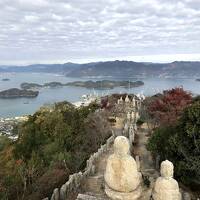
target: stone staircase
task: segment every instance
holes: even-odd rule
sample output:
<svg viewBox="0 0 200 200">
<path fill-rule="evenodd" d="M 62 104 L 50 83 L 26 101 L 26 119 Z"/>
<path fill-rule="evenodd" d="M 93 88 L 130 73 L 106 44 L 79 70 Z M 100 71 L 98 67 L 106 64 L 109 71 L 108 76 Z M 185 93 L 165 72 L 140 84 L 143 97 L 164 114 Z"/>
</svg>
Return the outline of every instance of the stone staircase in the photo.
<svg viewBox="0 0 200 200">
<path fill-rule="evenodd" d="M 87 178 L 82 185 L 82 189 L 80 194 L 78 195 L 76 200 L 109 200 L 109 198 L 105 195 L 104 188 L 104 174 L 106 166 L 106 162 L 109 155 L 113 153 L 113 149 L 110 149 L 110 151 L 103 154 L 100 160 L 97 161 L 95 165 L 96 166 L 96 170 L 94 175 L 92 176 L 87 177 Z M 140 133 L 140 137 L 137 144 L 134 149 L 140 157 L 140 162 L 142 163 L 141 170 L 142 174 L 149 177 L 150 185 L 150 187 L 143 186 L 143 194 L 140 200 L 149 200 L 151 195 L 152 189 L 152 187 L 155 181 L 158 176 L 159 175 L 155 169 L 153 169 L 153 164 L 151 158 L 146 159 L 149 155 L 149 153 L 146 149 L 146 141 L 145 134 L 144 132 Z M 115 130 L 116 135 L 118 132 L 121 133 L 121 131 L 119 128 Z"/>
<path fill-rule="evenodd" d="M 110 150 L 110 152 L 105 153 L 101 158 L 101 159 L 97 161 L 96 166 L 96 171 L 94 175 L 92 176 L 90 176 L 83 182 L 82 187 L 82 193 L 78 195 L 77 200 L 109 200 L 106 196 L 104 192 L 104 169 L 105 171 L 107 157 L 111 154 L 112 150 Z"/>
<path fill-rule="evenodd" d="M 99 197 L 93 194 L 88 193 L 90 194 L 79 194 L 77 198 L 77 200 L 109 200 L 105 197 Z"/>
</svg>

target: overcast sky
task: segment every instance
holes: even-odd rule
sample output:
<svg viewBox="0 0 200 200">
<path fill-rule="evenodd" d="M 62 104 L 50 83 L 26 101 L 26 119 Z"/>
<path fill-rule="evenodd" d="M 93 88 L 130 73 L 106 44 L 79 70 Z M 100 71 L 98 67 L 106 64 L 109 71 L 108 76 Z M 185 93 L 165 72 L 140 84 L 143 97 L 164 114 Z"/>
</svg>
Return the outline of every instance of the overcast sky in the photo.
<svg viewBox="0 0 200 200">
<path fill-rule="evenodd" d="M 61 63 L 70 61 L 79 63 L 92 61 L 107 60 L 129 60 L 142 61 L 165 62 L 175 60 L 200 60 L 200 0 L 0 0 L 0 64 L 18 64 L 41 63 Z"/>
</svg>

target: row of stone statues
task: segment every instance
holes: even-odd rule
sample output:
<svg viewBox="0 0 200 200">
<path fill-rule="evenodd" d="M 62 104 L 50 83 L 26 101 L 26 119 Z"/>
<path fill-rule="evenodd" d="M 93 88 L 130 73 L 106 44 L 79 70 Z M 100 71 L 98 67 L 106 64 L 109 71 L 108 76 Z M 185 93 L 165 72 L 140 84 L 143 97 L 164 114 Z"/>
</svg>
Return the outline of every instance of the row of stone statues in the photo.
<svg viewBox="0 0 200 200">
<path fill-rule="evenodd" d="M 132 104 L 134 108 L 137 104 L 137 101 L 134 96 L 132 99 L 133 100 L 130 100 L 128 95 L 127 94 L 124 100 L 123 100 L 122 96 L 118 99 L 117 103 L 120 104 L 125 103 L 123 102 L 128 103 L 132 103 Z"/>
<path fill-rule="evenodd" d="M 130 146 L 129 142 L 127 138 L 123 136 L 117 136 L 114 142 L 114 153 L 109 156 L 104 177 L 105 179 L 105 192 L 110 199 L 115 200 L 134 200 L 139 199 L 142 195 L 142 174 L 138 170 L 136 162 L 130 154 Z M 156 181 L 152 194 L 152 198 L 155 200 L 181 200 L 181 195 L 179 191 L 179 187 L 177 181 L 173 177 L 173 164 L 167 160 L 161 163 L 161 176 Z"/>
<path fill-rule="evenodd" d="M 133 112 L 127 112 L 127 116 L 126 116 L 128 121 L 137 121 L 140 117 L 138 112 L 131 111 Z"/>
<path fill-rule="evenodd" d="M 135 98 L 134 96 L 131 100 L 127 94 L 124 100 L 123 100 L 122 96 L 118 99 L 117 104 L 121 104 L 125 102 L 127 104 L 132 104 L 133 107 L 136 107 L 140 105 L 141 103 L 145 98 L 145 96 L 140 94 L 138 94 L 138 96 L 137 94 Z"/>
</svg>

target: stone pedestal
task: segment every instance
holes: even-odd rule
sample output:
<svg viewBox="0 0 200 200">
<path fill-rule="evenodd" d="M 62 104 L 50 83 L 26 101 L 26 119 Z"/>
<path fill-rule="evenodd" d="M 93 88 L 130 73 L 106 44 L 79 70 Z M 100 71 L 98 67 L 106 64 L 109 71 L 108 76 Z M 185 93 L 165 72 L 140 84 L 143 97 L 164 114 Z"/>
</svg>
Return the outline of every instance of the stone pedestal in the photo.
<svg viewBox="0 0 200 200">
<path fill-rule="evenodd" d="M 141 196 L 141 192 L 142 190 L 141 185 L 137 186 L 139 187 L 134 190 L 134 191 L 126 193 L 124 192 L 118 192 L 111 189 L 106 185 L 105 186 L 105 192 L 108 197 L 113 200 L 136 200 L 140 198 Z"/>
</svg>

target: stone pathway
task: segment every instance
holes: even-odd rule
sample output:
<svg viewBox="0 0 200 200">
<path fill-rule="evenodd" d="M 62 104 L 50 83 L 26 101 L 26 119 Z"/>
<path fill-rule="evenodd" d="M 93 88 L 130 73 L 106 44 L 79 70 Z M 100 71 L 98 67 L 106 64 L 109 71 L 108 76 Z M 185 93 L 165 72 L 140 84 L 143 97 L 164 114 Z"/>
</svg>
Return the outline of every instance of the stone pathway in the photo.
<svg viewBox="0 0 200 200">
<path fill-rule="evenodd" d="M 148 138 L 146 135 L 147 133 L 145 129 L 140 130 L 139 128 L 136 138 L 137 136 L 137 142 L 134 146 L 134 154 L 139 155 L 140 159 L 141 166 L 141 170 L 149 169 L 153 169 L 154 167 L 154 165 L 151 154 L 146 148 L 146 146 Z"/>
<path fill-rule="evenodd" d="M 113 153 L 113 149 L 110 149 L 110 151 L 103 154 L 100 159 L 96 162 L 95 167 L 96 165 L 96 171 L 94 175 L 87 178 L 82 185 L 82 194 L 79 194 L 77 198 L 77 200 L 109 200 L 109 198 L 105 195 L 104 188 L 104 174 L 106 166 L 107 159 L 109 156 L 109 155 Z M 115 133 L 115 135 L 119 135 L 122 133 L 123 125 L 123 121 L 121 120 L 117 120 L 117 123 L 113 130 Z"/>
<path fill-rule="evenodd" d="M 133 150 L 135 155 L 139 155 L 140 159 L 141 171 L 144 176 L 148 176 L 149 178 L 150 184 L 151 182 L 150 187 L 143 186 L 143 195 L 140 200 L 149 200 L 151 195 L 152 187 L 154 183 L 156 178 L 160 175 L 158 173 L 154 168 L 154 164 L 150 153 L 146 148 L 146 144 L 148 139 L 147 135 L 147 131 L 144 129 L 142 129 L 138 131 L 137 138 L 137 142 L 134 146 Z M 110 200 L 106 196 L 104 192 L 104 178 L 103 180 L 104 173 L 106 166 L 106 162 L 109 155 L 113 153 L 113 149 L 110 150 L 110 151 L 104 154 L 101 158 L 101 159 L 96 162 L 96 171 L 95 175 L 88 177 L 85 181 L 82 186 L 82 194 L 79 194 L 77 200 Z M 114 130 L 116 135 L 120 135 L 122 132 L 122 126 L 121 120 L 120 123 L 115 126 Z"/>
<path fill-rule="evenodd" d="M 142 171 L 143 176 L 145 176 L 150 182 L 150 186 L 148 187 L 144 186 L 143 197 L 140 199 L 145 200 L 149 200 L 152 192 L 152 188 L 154 184 L 157 177 L 159 177 L 159 172 L 155 170 L 155 165 L 152 158 L 151 153 L 147 150 L 146 146 L 148 139 L 147 133 L 148 135 L 147 129 L 143 128 L 138 130 L 136 138 L 136 143 L 133 148 L 134 153 L 135 155 L 139 155 L 140 159 L 141 173 Z"/>
<path fill-rule="evenodd" d="M 109 153 L 105 153 L 101 158 L 101 159 L 97 161 L 96 166 L 96 171 L 95 175 L 88 177 L 85 181 L 82 186 L 82 190 L 84 194 L 85 195 L 79 195 L 79 196 L 78 200 L 99 200 L 108 200 L 104 192 L 104 173 L 108 156 L 112 153 L 112 149 Z"/>
</svg>

